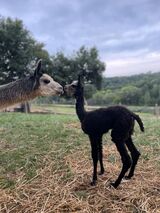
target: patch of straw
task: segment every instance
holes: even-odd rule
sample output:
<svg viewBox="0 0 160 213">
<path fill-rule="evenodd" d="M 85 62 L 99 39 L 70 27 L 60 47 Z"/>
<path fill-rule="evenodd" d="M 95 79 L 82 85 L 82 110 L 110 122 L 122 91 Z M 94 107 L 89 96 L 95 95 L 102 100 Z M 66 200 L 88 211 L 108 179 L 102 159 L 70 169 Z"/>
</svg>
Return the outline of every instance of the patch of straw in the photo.
<svg viewBox="0 0 160 213">
<path fill-rule="evenodd" d="M 88 155 L 88 150 L 83 150 L 74 152 L 65 157 L 62 161 L 63 166 L 56 168 L 57 162 L 52 161 L 49 156 L 46 156 L 46 166 L 42 169 L 37 170 L 37 174 L 31 181 L 18 181 L 14 190 L 4 189 L 0 189 L 0 212 L 13 213 L 61 213 L 65 212 L 94 213 L 98 212 L 111 213 L 127 213 L 131 212 L 156 213 L 160 212 L 160 173 L 156 166 L 155 159 L 146 160 L 145 163 L 141 158 L 136 169 L 135 176 L 132 180 L 122 183 L 117 190 L 109 187 L 110 180 L 116 179 L 121 167 L 120 159 L 113 145 L 109 146 L 106 145 L 104 149 L 104 155 L 105 173 L 103 176 L 99 176 L 97 186 L 91 188 L 90 183 L 92 171 L 92 163 L 90 158 Z M 113 155 L 115 157 L 113 161 L 108 159 Z"/>
</svg>

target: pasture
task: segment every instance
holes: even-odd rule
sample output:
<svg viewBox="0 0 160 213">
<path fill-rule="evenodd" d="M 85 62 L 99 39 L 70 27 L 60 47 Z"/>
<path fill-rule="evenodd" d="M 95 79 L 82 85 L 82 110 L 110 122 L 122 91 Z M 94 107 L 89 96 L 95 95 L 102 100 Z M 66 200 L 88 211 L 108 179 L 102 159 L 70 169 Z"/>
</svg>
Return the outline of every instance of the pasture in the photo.
<svg viewBox="0 0 160 213">
<path fill-rule="evenodd" d="M 119 186 L 117 190 L 109 187 L 109 182 L 115 179 L 120 170 L 121 165 L 119 157 L 114 144 L 111 141 L 108 133 L 103 139 L 104 155 L 105 174 L 98 179 L 97 186 L 93 187 L 90 184 L 92 169 L 92 165 L 89 140 L 87 136 L 83 134 L 77 116 L 73 115 L 39 114 L 1 113 L 0 116 L 0 212 L 13 213 L 19 213 L 23 212 L 28 213 L 36 212 L 41 213 L 82 212 L 90 213 L 95 212 L 114 213 L 127 213 L 131 212 L 156 213 L 160 212 L 160 119 L 150 114 L 140 114 L 143 120 L 145 128 L 145 134 L 141 133 L 137 124 L 133 138 L 136 145 L 141 152 L 141 156 L 133 179 L 123 183 Z"/>
</svg>

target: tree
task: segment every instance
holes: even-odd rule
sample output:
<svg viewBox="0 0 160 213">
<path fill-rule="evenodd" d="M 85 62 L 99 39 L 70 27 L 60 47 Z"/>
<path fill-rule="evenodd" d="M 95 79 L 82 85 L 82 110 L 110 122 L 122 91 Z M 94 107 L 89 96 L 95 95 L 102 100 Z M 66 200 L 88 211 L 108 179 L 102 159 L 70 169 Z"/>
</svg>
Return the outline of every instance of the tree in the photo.
<svg viewBox="0 0 160 213">
<path fill-rule="evenodd" d="M 98 50 L 95 48 L 88 49 L 83 46 L 73 55 L 69 57 L 65 56 L 62 52 L 57 53 L 55 56 L 52 56 L 53 70 L 53 76 L 63 85 L 70 82 L 74 79 L 77 79 L 78 74 L 83 71 L 85 75 L 85 80 L 93 85 L 98 89 L 102 88 L 101 87 L 102 78 L 102 74 L 105 69 L 105 67 L 104 63 L 100 61 L 98 54 Z"/>
<path fill-rule="evenodd" d="M 66 83 L 67 82 L 71 82 L 69 81 L 73 80 L 74 68 L 72 68 L 73 64 L 72 59 L 69 58 L 65 56 L 62 52 L 58 52 L 55 56 L 52 56 L 52 66 L 53 64 L 52 74 L 57 81 L 60 82 L 61 85 L 65 85 Z"/>
<path fill-rule="evenodd" d="M 98 50 L 94 47 L 93 47 L 90 49 L 88 49 L 83 46 L 82 46 L 76 54 L 75 60 L 77 65 L 77 70 L 79 71 L 84 70 L 84 73 L 86 77 L 86 80 L 90 82 L 90 83 L 95 85 L 97 89 L 101 89 L 102 77 L 102 73 L 104 72 L 105 68 L 105 64 L 99 59 Z"/>
<path fill-rule="evenodd" d="M 84 88 L 84 90 L 85 98 L 88 99 L 92 97 L 93 95 L 94 94 L 95 94 L 97 90 L 96 91 L 96 87 L 92 84 L 86 84 Z"/>
<path fill-rule="evenodd" d="M 146 105 L 150 105 L 151 99 L 149 91 L 146 91 L 144 95 L 144 104 Z"/>
<path fill-rule="evenodd" d="M 141 90 L 138 88 L 134 86 L 127 86 L 123 87 L 120 91 L 121 103 L 131 105 L 138 105 L 139 101 L 139 100 L 141 97 Z"/>
<path fill-rule="evenodd" d="M 42 43 L 38 43 L 30 34 L 28 30 L 24 28 L 22 21 L 17 19 L 13 20 L 11 18 L 3 19 L 5 18 L 0 18 L 0 84 L 3 84 L 25 76 L 29 73 L 32 67 L 35 63 L 38 58 L 43 58 L 47 61 L 49 61 L 49 57 L 48 52 L 43 49 L 44 45 Z"/>
</svg>

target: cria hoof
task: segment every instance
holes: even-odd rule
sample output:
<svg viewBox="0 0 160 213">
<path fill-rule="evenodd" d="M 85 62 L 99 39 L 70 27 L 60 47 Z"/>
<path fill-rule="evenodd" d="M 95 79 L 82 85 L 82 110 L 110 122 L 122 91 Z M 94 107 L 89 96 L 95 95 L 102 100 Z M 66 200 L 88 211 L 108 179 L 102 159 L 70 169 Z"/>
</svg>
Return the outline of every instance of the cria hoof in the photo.
<svg viewBox="0 0 160 213">
<path fill-rule="evenodd" d="M 99 175 L 103 175 L 104 173 L 104 171 L 101 171 L 97 174 Z"/>
<path fill-rule="evenodd" d="M 92 181 L 90 184 L 91 186 L 95 186 L 96 185 L 96 181 Z"/>
<path fill-rule="evenodd" d="M 116 184 L 113 182 L 111 182 L 110 185 L 112 187 L 117 188 Z"/>
<path fill-rule="evenodd" d="M 132 178 L 130 176 L 126 176 L 122 179 L 126 180 L 130 180 Z"/>
</svg>

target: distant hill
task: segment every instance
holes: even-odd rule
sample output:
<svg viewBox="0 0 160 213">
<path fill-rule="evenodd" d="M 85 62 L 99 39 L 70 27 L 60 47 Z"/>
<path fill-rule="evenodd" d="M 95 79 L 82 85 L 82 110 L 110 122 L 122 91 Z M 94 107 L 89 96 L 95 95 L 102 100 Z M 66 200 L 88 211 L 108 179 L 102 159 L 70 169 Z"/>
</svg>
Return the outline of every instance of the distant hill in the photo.
<svg viewBox="0 0 160 213">
<path fill-rule="evenodd" d="M 148 85 L 150 85 L 149 88 L 153 87 L 155 83 L 156 84 L 160 84 L 160 72 L 156 73 L 150 73 L 150 72 L 146 74 L 132 75 L 134 76 L 119 77 L 103 78 L 102 87 L 103 90 L 104 88 L 111 89 L 119 89 L 125 86 L 131 85 L 141 87 L 143 87 L 145 83 Z"/>
<path fill-rule="evenodd" d="M 153 105 L 157 104 L 160 105 L 160 72 L 157 73 L 150 73 L 137 75 L 126 77 L 121 77 L 103 78 L 102 87 L 102 91 L 99 91 L 93 95 L 91 104 L 116 104 L 120 103 L 130 105 Z"/>
</svg>

